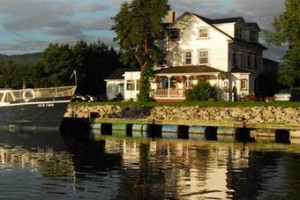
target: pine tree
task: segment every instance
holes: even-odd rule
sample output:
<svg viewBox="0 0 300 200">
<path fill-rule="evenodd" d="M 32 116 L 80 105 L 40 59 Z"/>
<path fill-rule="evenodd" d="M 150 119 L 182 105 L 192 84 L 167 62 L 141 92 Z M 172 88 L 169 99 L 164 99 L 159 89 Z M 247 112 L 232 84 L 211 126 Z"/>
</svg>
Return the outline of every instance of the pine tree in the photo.
<svg viewBox="0 0 300 200">
<path fill-rule="evenodd" d="M 160 59 L 162 55 L 162 51 L 158 47 L 156 43 L 157 40 L 162 38 L 163 34 L 163 26 L 162 22 L 169 9 L 168 0 L 133 0 L 130 4 L 126 2 L 122 4 L 119 13 L 113 18 L 115 22 L 113 29 L 117 35 L 115 39 L 119 44 L 122 52 L 122 60 L 125 65 L 131 65 L 133 63 L 139 66 L 141 70 L 141 76 L 139 87 L 140 94 L 138 99 L 142 101 L 146 101 L 150 99 L 149 96 L 150 87 L 149 81 L 152 67 L 156 61 Z"/>
</svg>

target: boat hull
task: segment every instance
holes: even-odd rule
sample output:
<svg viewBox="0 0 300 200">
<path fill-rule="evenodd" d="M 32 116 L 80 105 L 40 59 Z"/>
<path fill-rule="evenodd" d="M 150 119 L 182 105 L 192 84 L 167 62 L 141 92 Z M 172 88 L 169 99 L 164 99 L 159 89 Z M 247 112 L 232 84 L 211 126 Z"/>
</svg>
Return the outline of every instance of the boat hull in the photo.
<svg viewBox="0 0 300 200">
<path fill-rule="evenodd" d="M 55 98 L 46 98 L 34 99 L 34 101 L 15 103 L 3 106 L 0 106 L 0 127 L 9 128 L 27 128 L 31 129 L 38 128 L 43 128 L 48 129 L 46 128 L 58 129 L 62 121 L 67 108 L 70 102 L 71 97 L 59 97 Z"/>
</svg>

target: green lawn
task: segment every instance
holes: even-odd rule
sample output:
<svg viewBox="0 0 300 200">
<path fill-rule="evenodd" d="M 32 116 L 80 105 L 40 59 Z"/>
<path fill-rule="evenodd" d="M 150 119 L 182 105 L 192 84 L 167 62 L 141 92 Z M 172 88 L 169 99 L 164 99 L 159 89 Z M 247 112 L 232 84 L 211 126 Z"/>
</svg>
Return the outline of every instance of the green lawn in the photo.
<svg viewBox="0 0 300 200">
<path fill-rule="evenodd" d="M 263 106 L 268 107 L 266 106 L 283 107 L 300 107 L 300 102 L 237 102 L 217 101 L 204 101 L 202 102 L 179 102 L 165 103 L 149 102 L 145 103 L 129 102 L 81 102 L 77 103 L 73 102 L 72 101 L 71 106 L 86 106 L 103 105 L 107 105 L 134 106 L 144 106 L 148 107 L 163 106 L 190 106 L 211 107 L 246 107 Z"/>
</svg>

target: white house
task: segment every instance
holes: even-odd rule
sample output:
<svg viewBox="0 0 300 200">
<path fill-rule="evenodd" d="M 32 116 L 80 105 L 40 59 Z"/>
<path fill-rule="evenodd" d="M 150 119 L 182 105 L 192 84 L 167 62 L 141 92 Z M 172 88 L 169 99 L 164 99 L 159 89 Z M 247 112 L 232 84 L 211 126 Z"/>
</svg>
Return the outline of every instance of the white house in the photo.
<svg viewBox="0 0 300 200">
<path fill-rule="evenodd" d="M 232 99 L 234 88 L 239 99 L 254 93 L 256 83 L 255 78 L 264 70 L 263 65 L 263 50 L 267 49 L 259 43 L 258 38 L 260 30 L 259 26 L 255 23 L 246 23 L 242 17 L 215 19 L 209 19 L 190 12 L 186 12 L 174 20 L 174 13 L 170 12 L 168 28 L 168 34 L 161 47 L 165 53 L 165 61 L 163 65 L 157 67 L 155 73 L 151 86 L 152 89 L 151 96 L 158 101 L 181 101 L 185 99 L 185 91 L 191 88 L 200 81 L 206 81 L 220 89 L 220 96 L 224 99 L 228 100 Z M 126 85 L 129 80 L 138 80 L 129 76 L 138 77 L 136 72 L 131 75 L 129 71 L 124 80 Z M 129 87 L 124 87 L 125 97 Z M 129 96 L 133 97 L 137 92 L 131 92 Z"/>
<path fill-rule="evenodd" d="M 106 83 L 106 93 L 108 100 L 111 100 L 121 95 L 125 101 L 126 100 L 136 99 L 138 92 L 139 85 L 138 87 L 138 85 L 140 77 L 140 71 L 135 69 L 133 69 L 119 68 L 105 79 Z"/>
<path fill-rule="evenodd" d="M 136 99 L 139 92 L 139 87 L 140 71 L 126 71 L 124 74 L 124 83 L 126 84 L 125 87 L 124 96 L 124 100 L 134 100 Z"/>
<path fill-rule="evenodd" d="M 266 48 L 259 43 L 258 36 L 260 29 L 256 23 L 246 23 L 242 17 L 233 18 L 209 19 L 193 13 L 187 12 L 178 17 L 175 21 L 170 23 L 168 35 L 164 43 L 164 47 L 166 54 L 166 62 L 162 69 L 155 72 L 155 81 L 157 85 L 157 89 L 153 91 L 154 98 L 159 101 L 168 101 L 181 100 L 185 99 L 184 91 L 192 87 L 199 81 L 206 81 L 220 89 L 222 98 L 229 100 L 232 96 L 233 89 L 235 86 L 239 99 L 250 94 L 254 93 L 255 83 L 255 79 L 263 69 L 263 52 Z"/>
</svg>

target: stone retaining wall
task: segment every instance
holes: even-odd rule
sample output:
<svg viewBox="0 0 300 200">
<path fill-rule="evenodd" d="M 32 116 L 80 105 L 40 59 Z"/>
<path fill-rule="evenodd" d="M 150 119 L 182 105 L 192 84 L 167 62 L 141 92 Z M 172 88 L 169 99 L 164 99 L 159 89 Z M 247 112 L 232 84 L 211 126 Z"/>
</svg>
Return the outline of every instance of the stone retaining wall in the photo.
<svg viewBox="0 0 300 200">
<path fill-rule="evenodd" d="M 244 118 L 249 123 L 275 123 L 300 124 L 300 108 L 267 107 L 211 107 L 189 106 L 182 106 L 178 107 L 168 106 L 162 106 L 151 108 L 144 108 L 132 106 L 126 106 L 108 105 L 102 106 L 96 105 L 98 106 L 70 106 L 66 112 L 65 117 L 89 118 L 92 113 L 100 118 L 144 118 L 162 120 L 172 120 L 189 119 L 203 121 L 218 121 L 222 122 L 227 121 L 235 121 Z"/>
</svg>

